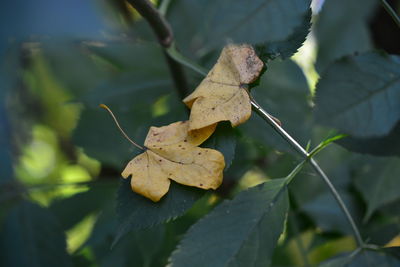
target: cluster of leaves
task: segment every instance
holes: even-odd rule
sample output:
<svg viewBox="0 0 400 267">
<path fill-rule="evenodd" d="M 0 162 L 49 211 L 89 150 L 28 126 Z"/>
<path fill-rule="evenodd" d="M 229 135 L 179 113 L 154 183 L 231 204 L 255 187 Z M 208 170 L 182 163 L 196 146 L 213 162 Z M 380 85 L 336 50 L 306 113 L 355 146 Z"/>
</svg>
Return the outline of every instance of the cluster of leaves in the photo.
<svg viewBox="0 0 400 267">
<path fill-rule="evenodd" d="M 395 266 L 399 264 L 397 242 L 399 234 L 400 175 L 400 144 L 398 140 L 400 120 L 400 57 L 374 51 L 368 30 L 367 19 L 376 8 L 375 0 L 364 1 L 362 6 L 355 0 L 327 1 L 314 23 L 318 50 L 315 65 L 320 77 L 313 96 L 303 72 L 295 62 L 289 59 L 303 43 L 310 29 L 311 13 L 309 0 L 208 1 L 186 0 L 173 0 L 166 15 L 172 27 L 180 52 L 209 69 L 227 41 L 253 44 L 268 67 L 251 94 L 258 102 L 281 121 L 284 126 L 302 145 L 318 143 L 334 131 L 349 135 L 318 154 L 317 158 L 348 206 L 365 240 L 374 245 L 367 248 L 356 248 L 348 222 L 320 178 L 306 166 L 295 177 L 287 176 L 300 161 L 293 150 L 266 124 L 254 114 L 247 123 L 234 129 L 224 123 L 218 126 L 214 135 L 201 146 L 217 149 L 223 153 L 226 161 L 223 184 L 216 194 L 172 183 L 169 193 L 157 204 L 131 191 L 129 181 L 120 179 L 119 172 L 136 153 L 110 124 L 109 118 L 97 108 L 99 103 L 107 103 L 119 117 L 123 126 L 132 138 L 142 144 L 149 126 L 161 126 L 188 116 L 174 87 L 162 50 L 144 22 L 123 3 L 107 15 L 118 29 L 111 38 L 85 34 L 103 25 L 91 16 L 75 37 L 95 39 L 91 41 L 76 42 L 40 40 L 40 48 L 34 43 L 16 43 L 8 49 L 8 60 L 1 78 L 1 98 L 9 100 L 0 103 L 0 193 L 0 265 L 9 266 L 99 265 L 104 266 L 161 266 L 170 263 L 174 266 L 285 266 L 319 264 L 323 266 Z M 68 160 L 77 162 L 78 148 L 82 148 L 87 155 L 101 162 L 101 170 L 86 184 L 88 190 L 53 200 L 56 190 L 46 195 L 51 201 L 45 207 L 36 203 L 33 189 L 22 180 L 15 168 L 20 164 L 11 144 L 27 142 L 27 135 L 22 133 L 39 123 L 53 129 L 62 152 Z M 92 228 L 87 239 L 76 249 L 67 253 L 65 233 L 75 229 L 88 218 L 92 218 Z M 204 77 L 186 68 L 190 88 L 194 89 Z M 52 34 L 51 29 L 33 25 L 36 34 Z M 44 68 L 52 78 L 52 83 L 40 76 Z M 25 42 L 26 33 L 20 32 L 17 39 Z M 112 17 L 125 18 L 123 25 Z M 65 107 L 77 108 L 68 114 Z M 0 47 L 0 54 L 5 55 L 4 47 Z"/>
</svg>

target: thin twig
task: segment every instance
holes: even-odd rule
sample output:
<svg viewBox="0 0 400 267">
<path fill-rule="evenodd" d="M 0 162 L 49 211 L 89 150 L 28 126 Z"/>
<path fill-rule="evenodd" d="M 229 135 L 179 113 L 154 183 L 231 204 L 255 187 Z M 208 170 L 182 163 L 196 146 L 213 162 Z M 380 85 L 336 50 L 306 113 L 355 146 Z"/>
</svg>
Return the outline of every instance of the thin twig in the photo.
<svg viewBox="0 0 400 267">
<path fill-rule="evenodd" d="M 274 130 L 280 134 L 295 150 L 305 158 L 309 160 L 311 165 L 314 169 L 321 177 L 326 184 L 333 195 L 343 212 L 351 227 L 355 237 L 357 243 L 359 247 L 363 247 L 364 243 L 361 237 L 361 235 L 355 222 L 340 195 L 328 177 L 323 171 L 315 160 L 312 158 L 309 159 L 310 155 L 305 149 L 284 130 L 256 101 L 253 98 L 251 101 L 252 106 L 256 113 L 272 126 Z"/>
<path fill-rule="evenodd" d="M 398 27 L 400 28 L 400 19 L 399 17 L 394 10 L 386 1 L 387 0 L 382 0 L 380 1 L 382 5 L 386 11 L 392 18 Z"/>
</svg>

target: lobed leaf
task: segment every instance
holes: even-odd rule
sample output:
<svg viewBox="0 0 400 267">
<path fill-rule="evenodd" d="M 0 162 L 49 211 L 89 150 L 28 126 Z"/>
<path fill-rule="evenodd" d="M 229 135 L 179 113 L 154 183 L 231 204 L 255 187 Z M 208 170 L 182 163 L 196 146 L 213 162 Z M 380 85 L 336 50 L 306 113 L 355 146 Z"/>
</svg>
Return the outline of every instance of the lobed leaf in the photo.
<svg viewBox="0 0 400 267">
<path fill-rule="evenodd" d="M 170 260 L 172 266 L 267 266 L 271 263 L 271 257 L 277 241 L 283 230 L 289 203 L 287 194 L 286 179 L 277 179 L 265 183 L 240 193 L 232 200 L 223 202 L 198 222 L 191 227 L 172 256 Z"/>
</svg>

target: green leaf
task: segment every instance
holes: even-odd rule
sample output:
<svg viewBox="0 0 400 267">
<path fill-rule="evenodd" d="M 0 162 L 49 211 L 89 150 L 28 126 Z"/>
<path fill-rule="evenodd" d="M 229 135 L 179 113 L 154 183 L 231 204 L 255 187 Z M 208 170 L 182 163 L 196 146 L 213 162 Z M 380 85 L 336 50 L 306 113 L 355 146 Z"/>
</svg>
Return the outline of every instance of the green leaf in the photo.
<svg viewBox="0 0 400 267">
<path fill-rule="evenodd" d="M 218 123 L 217 127 L 213 135 L 202 144 L 202 147 L 205 147 L 215 149 L 219 151 L 224 155 L 225 163 L 225 171 L 229 168 L 235 156 L 235 152 L 236 146 L 237 136 L 234 128 L 232 128 L 229 122 L 221 122 L 223 123 Z"/>
<path fill-rule="evenodd" d="M 350 136 L 346 138 L 340 140 L 336 142 L 340 145 L 351 151 L 359 153 L 363 153 L 370 154 L 377 156 L 400 156 L 400 122 L 398 122 L 396 126 L 386 135 L 381 137 L 362 138 Z"/>
<path fill-rule="evenodd" d="M 287 179 L 277 179 L 265 183 L 240 193 L 232 200 L 223 202 L 201 220 L 191 227 L 170 259 L 172 266 L 268 266 L 277 241 L 282 232 L 288 209 L 288 200 L 286 183 Z"/>
<path fill-rule="evenodd" d="M 359 137 L 368 137 L 384 135 L 388 134 L 400 118 L 400 57 L 386 55 L 375 53 L 366 53 L 360 55 L 350 56 L 342 59 L 332 64 L 322 76 L 317 86 L 316 95 L 316 105 L 315 114 L 317 122 L 324 125 L 338 129 L 346 133 Z"/>
<path fill-rule="evenodd" d="M 399 181 L 400 173 L 400 159 L 396 158 L 386 158 L 364 157 L 364 164 L 356 164 L 358 172 L 354 181 L 356 188 L 361 194 L 364 200 L 367 204 L 367 211 L 364 220 L 368 220 L 374 211 L 384 205 L 394 201 L 400 199 L 400 179 Z"/>
<path fill-rule="evenodd" d="M 256 46 L 258 56 L 264 61 L 268 61 L 268 59 L 274 59 L 278 57 L 285 59 L 290 57 L 295 54 L 305 41 L 308 34 L 310 30 L 311 24 L 312 12 L 310 8 L 303 16 L 303 22 L 294 29 L 293 33 L 283 40 L 271 42 L 267 42 Z"/>
<path fill-rule="evenodd" d="M 60 222 L 63 229 L 66 230 L 70 229 L 88 215 L 98 211 L 102 209 L 105 204 L 114 198 L 114 194 L 116 190 L 116 183 L 110 183 L 104 182 L 104 184 L 100 184 L 103 182 L 96 182 L 98 183 L 93 183 L 91 188 L 87 191 L 81 193 L 75 194 L 70 197 L 56 200 L 52 202 L 49 208 L 58 219 Z"/>
<path fill-rule="evenodd" d="M 322 73 L 329 64 L 335 60 L 346 55 L 354 54 L 356 52 L 363 52 L 373 48 L 369 32 L 368 19 L 378 2 L 374 0 L 364 0 L 362 6 L 358 0 L 327 0 L 322 9 L 315 24 L 315 34 L 318 47 L 316 66 L 319 73 Z"/>
<path fill-rule="evenodd" d="M 168 14 L 168 18 L 171 23 L 175 33 L 177 42 L 179 47 L 183 48 L 184 54 L 189 55 L 201 56 L 206 54 L 225 45 L 229 40 L 238 43 L 248 43 L 255 44 L 276 42 L 288 39 L 302 22 L 306 13 L 308 12 L 310 4 L 310 0 L 289 0 L 285 1 L 275 0 L 257 0 L 251 1 L 237 0 L 233 1 L 221 0 L 205 0 L 201 1 L 193 0 L 189 1 L 185 0 L 172 1 Z"/>
<path fill-rule="evenodd" d="M 156 203 L 132 191 L 130 184 L 130 178 L 122 181 L 118 192 L 117 209 L 119 224 L 117 234 L 112 245 L 115 245 L 121 237 L 128 233 L 128 232 L 150 227 L 155 225 L 169 221 L 184 214 L 206 191 L 181 185 L 172 182 L 169 191 L 160 201 Z"/>
<path fill-rule="evenodd" d="M 27 201 L 22 201 L 14 206 L 6 218 L 0 231 L 0 266 L 30 266 L 34 267 L 47 266 L 71 266 L 70 259 L 66 251 L 66 246 L 65 237 L 61 228 L 58 222 L 49 211 L 34 204 Z"/>
<path fill-rule="evenodd" d="M 391 267 L 400 265 L 400 261 L 388 254 L 376 251 L 364 250 L 360 251 L 357 251 L 340 256 L 330 260 L 326 261 L 319 265 L 321 267 L 363 267 L 368 266 Z"/>
<path fill-rule="evenodd" d="M 268 112 L 277 118 L 282 122 L 282 126 L 299 142 L 304 146 L 310 138 L 311 124 L 311 107 L 308 102 L 310 93 L 306 79 L 301 69 L 290 59 L 285 61 L 274 61 L 269 64 L 266 72 L 261 78 L 260 85 L 252 89 L 251 93 L 256 101 Z M 258 116 L 253 112 L 251 119 L 242 126 L 248 136 L 252 137 L 260 142 L 266 143 L 275 148 L 280 150 L 289 151 L 297 154 L 277 133 Z"/>
</svg>

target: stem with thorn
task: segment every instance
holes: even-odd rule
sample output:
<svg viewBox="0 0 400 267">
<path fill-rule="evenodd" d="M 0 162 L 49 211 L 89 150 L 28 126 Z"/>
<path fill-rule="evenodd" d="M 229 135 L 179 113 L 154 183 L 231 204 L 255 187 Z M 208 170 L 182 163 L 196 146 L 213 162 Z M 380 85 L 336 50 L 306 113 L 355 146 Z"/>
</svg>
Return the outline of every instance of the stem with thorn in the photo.
<svg viewBox="0 0 400 267">
<path fill-rule="evenodd" d="M 353 219 L 344 202 L 326 174 L 321 169 L 318 164 L 304 148 L 280 126 L 274 118 L 263 109 L 258 104 L 250 95 L 252 106 L 256 113 L 271 125 L 275 131 L 279 134 L 306 159 L 309 160 L 311 165 L 327 185 L 346 217 L 351 227 L 359 247 L 363 247 L 364 243 L 362 239 L 359 231 Z M 134 7 L 139 6 L 145 6 L 148 8 L 142 9 L 136 9 L 150 24 L 157 35 L 159 40 L 163 40 L 164 37 L 158 29 L 171 29 L 165 19 L 156 19 L 150 17 L 154 16 L 163 17 L 147 0 L 128 0 Z M 172 32 L 170 32 L 170 39 L 171 41 L 168 46 L 161 43 L 170 57 L 181 64 L 186 66 L 203 75 L 207 73 L 203 68 L 183 57 L 179 52 L 174 49 L 172 38 Z M 184 75 L 182 71 L 174 74 L 178 75 Z M 166 11 L 166 7 L 162 8 L 164 14 Z M 150 12 L 148 4 L 150 4 L 152 9 Z M 172 68 L 171 71 L 175 71 Z"/>
</svg>

